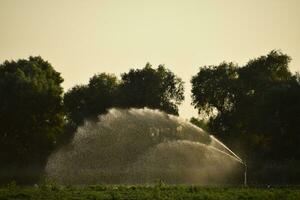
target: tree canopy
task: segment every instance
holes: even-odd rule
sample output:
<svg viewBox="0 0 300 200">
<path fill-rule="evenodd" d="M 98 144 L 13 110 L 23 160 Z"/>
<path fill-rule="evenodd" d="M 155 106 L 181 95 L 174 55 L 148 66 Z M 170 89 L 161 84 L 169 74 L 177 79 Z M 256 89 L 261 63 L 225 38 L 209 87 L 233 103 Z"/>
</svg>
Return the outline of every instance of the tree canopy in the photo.
<svg viewBox="0 0 300 200">
<path fill-rule="evenodd" d="M 20 168 L 29 164 L 43 165 L 47 157 L 53 149 L 57 140 L 63 132 L 64 120 L 62 101 L 62 96 L 63 90 L 60 84 L 64 81 L 59 73 L 54 70 L 51 64 L 39 57 L 29 57 L 29 59 L 23 59 L 16 61 L 6 61 L 0 65 L 0 143 L 0 162 L 1 166 L 19 166 Z"/>
<path fill-rule="evenodd" d="M 168 113 L 178 115 L 178 107 L 184 99 L 184 92 L 183 81 L 172 72 L 164 67 L 163 65 L 159 65 L 157 69 L 153 69 L 151 65 L 148 62 L 143 69 L 132 69 L 127 73 L 121 74 L 122 80 L 119 89 L 119 98 L 118 105 L 122 107 L 128 108 L 133 107 L 139 108 L 146 107 L 157 109 L 159 109 Z"/>
<path fill-rule="evenodd" d="M 67 116 L 70 122 L 76 124 L 74 125 L 79 125 L 83 123 L 84 119 L 95 119 L 98 115 L 106 112 L 108 108 L 114 107 L 116 98 L 116 93 L 118 88 L 119 82 L 116 76 L 111 74 L 102 73 L 93 76 L 89 81 L 88 85 L 78 85 L 70 89 L 64 96 L 64 105 Z"/>
<path fill-rule="evenodd" d="M 77 126 L 83 123 L 84 119 L 95 119 L 99 115 L 105 113 L 110 107 L 131 108 L 131 107 L 138 108 L 148 107 L 161 110 L 171 114 L 178 114 L 178 106 L 184 99 L 183 81 L 162 65 L 155 69 L 148 63 L 143 69 L 132 69 L 127 73 L 123 73 L 119 81 L 115 75 L 102 73 L 92 77 L 87 85 L 78 85 L 70 89 L 64 96 L 64 105 L 67 116 L 70 122 Z"/>
<path fill-rule="evenodd" d="M 288 68 L 290 57 L 278 51 L 272 51 L 267 55 L 251 60 L 244 67 L 239 67 L 231 63 L 224 62 L 217 66 L 211 66 L 200 68 L 198 74 L 193 77 L 191 81 L 192 85 L 192 91 L 193 105 L 197 108 L 199 112 L 209 112 L 211 117 L 208 125 L 211 131 L 215 133 L 234 149 L 239 152 L 244 152 L 244 156 L 257 157 L 273 159 L 277 159 L 300 156 L 300 151 L 295 148 L 295 139 L 300 143 L 299 130 L 299 126 L 296 122 L 300 117 L 299 106 L 300 85 L 296 75 L 293 75 Z"/>
</svg>

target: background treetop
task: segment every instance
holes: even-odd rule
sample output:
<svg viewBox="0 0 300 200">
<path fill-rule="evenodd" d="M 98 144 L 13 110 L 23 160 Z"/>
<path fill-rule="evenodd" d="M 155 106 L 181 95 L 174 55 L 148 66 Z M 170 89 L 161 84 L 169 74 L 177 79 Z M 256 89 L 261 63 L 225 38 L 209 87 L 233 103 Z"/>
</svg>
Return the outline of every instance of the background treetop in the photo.
<svg viewBox="0 0 300 200">
<path fill-rule="evenodd" d="M 184 92 L 183 81 L 172 72 L 170 70 L 166 69 L 164 65 L 159 65 L 157 69 L 153 69 L 150 63 L 147 63 L 145 67 L 141 69 L 132 69 L 127 73 L 123 73 L 121 76 L 122 80 L 120 86 L 120 107 L 145 107 L 154 108 L 162 110 L 168 113 L 174 114 L 178 115 L 178 107 L 184 99 Z"/>
<path fill-rule="evenodd" d="M 0 65 L 0 144 L 0 163 L 1 167 L 6 166 L 17 168 L 21 170 L 30 164 L 30 166 L 43 166 L 48 156 L 54 148 L 59 139 L 63 133 L 64 123 L 64 117 L 62 99 L 63 90 L 61 86 L 63 79 L 58 72 L 54 70 L 50 63 L 39 57 L 29 57 L 29 59 L 22 59 L 15 61 L 6 61 Z"/>
<path fill-rule="evenodd" d="M 289 56 L 278 51 L 273 50 L 269 54 L 250 60 L 245 66 L 239 67 L 231 63 L 224 62 L 219 65 L 200 68 L 198 74 L 192 77 L 192 93 L 193 105 L 197 108 L 200 113 L 213 110 L 215 112 L 210 117 L 208 124 L 210 131 L 214 133 L 235 151 L 241 153 L 244 157 L 276 159 L 291 158 L 295 158 L 300 156 L 300 152 L 293 143 L 296 141 L 300 142 L 299 123 L 295 122 L 300 120 L 300 112 L 299 108 L 300 96 L 300 88 L 299 79 L 297 74 L 293 75 L 289 70 L 288 65 L 291 60 Z"/>
<path fill-rule="evenodd" d="M 132 69 L 128 72 L 121 75 L 121 81 L 115 75 L 105 73 L 97 74 L 90 78 L 88 85 L 78 85 L 70 89 L 64 96 L 64 105 L 67 116 L 70 122 L 77 126 L 83 123 L 84 119 L 97 119 L 98 115 L 105 113 L 108 109 L 113 107 L 128 108 L 140 108 L 147 107 L 155 109 L 159 109 L 168 113 L 178 115 L 178 107 L 184 99 L 184 90 L 182 80 L 169 70 L 162 65 L 158 65 L 157 69 L 152 68 L 151 64 L 147 63 L 145 67 L 141 69 Z"/>
</svg>

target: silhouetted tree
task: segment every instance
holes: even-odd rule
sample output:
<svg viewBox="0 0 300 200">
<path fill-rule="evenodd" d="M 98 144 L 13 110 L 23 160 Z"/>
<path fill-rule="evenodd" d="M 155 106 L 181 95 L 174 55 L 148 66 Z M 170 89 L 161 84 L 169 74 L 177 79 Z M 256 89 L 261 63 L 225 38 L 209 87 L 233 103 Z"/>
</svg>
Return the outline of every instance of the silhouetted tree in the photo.
<svg viewBox="0 0 300 200">
<path fill-rule="evenodd" d="M 95 75 L 90 79 L 88 85 L 78 85 L 70 89 L 64 96 L 64 105 L 67 116 L 69 122 L 77 126 L 83 123 L 84 119 L 95 119 L 99 115 L 105 113 L 107 109 L 112 107 L 115 105 L 116 93 L 119 83 L 116 76 L 110 74 L 100 73 L 102 74 Z"/>
<path fill-rule="evenodd" d="M 232 63 L 227 63 L 223 62 L 218 66 L 205 66 L 201 68 L 198 74 L 192 78 L 191 82 L 193 87 L 192 88 L 193 105 L 198 108 L 199 112 L 205 112 L 209 114 L 215 110 L 222 113 L 228 112 L 232 110 L 234 105 L 235 99 L 234 93 L 236 90 L 236 82 L 238 79 L 238 70 L 237 66 Z"/>
<path fill-rule="evenodd" d="M 160 65 L 157 69 L 153 69 L 149 63 L 144 69 L 132 69 L 127 73 L 122 74 L 122 80 L 118 80 L 114 75 L 102 73 L 92 77 L 87 85 L 78 85 L 70 89 L 64 96 L 64 106 L 69 124 L 73 129 L 82 124 L 85 119 L 95 119 L 98 115 L 103 114 L 111 107 L 115 107 L 128 108 L 132 107 L 139 108 L 146 107 L 159 109 L 172 114 L 178 114 L 178 105 L 184 100 L 184 95 L 183 82 L 169 70 L 167 70 L 164 66 Z"/>
<path fill-rule="evenodd" d="M 262 56 L 256 59 L 251 60 L 243 67 L 238 67 L 231 63 L 223 63 L 218 66 L 212 66 L 201 68 L 198 74 L 192 78 L 192 94 L 194 106 L 201 112 L 209 112 L 211 116 L 209 123 L 210 130 L 215 133 L 233 149 L 251 157 L 260 158 L 278 159 L 300 157 L 300 151 L 296 149 L 296 144 L 300 142 L 299 131 L 300 125 L 296 123 L 300 116 L 299 107 L 299 81 L 296 76 L 292 75 L 288 68 L 290 57 L 277 51 L 272 51 L 266 56 Z"/>
<path fill-rule="evenodd" d="M 163 65 L 159 65 L 157 69 L 153 69 L 151 65 L 148 62 L 143 69 L 132 69 L 127 73 L 122 74 L 122 81 L 119 88 L 118 95 L 118 106 L 127 108 L 132 107 L 138 108 L 147 107 L 157 109 L 159 109 L 168 113 L 178 115 L 178 107 L 184 99 L 184 89 L 182 80 L 178 77 L 172 72 L 164 67 Z"/>
<path fill-rule="evenodd" d="M 190 121 L 191 123 L 204 130 L 205 131 L 209 132 L 209 130 L 207 122 L 205 120 L 193 117 L 190 119 Z"/>
<path fill-rule="evenodd" d="M 51 64 L 39 57 L 29 57 L 28 61 L 23 59 L 16 61 L 6 61 L 0 65 L 0 164 L 2 169 L 11 170 L 14 168 L 21 170 L 29 166 L 42 166 L 45 164 L 47 157 L 53 149 L 57 140 L 63 133 L 64 119 L 62 103 L 62 96 L 63 90 L 60 84 L 64 82 L 59 73 L 52 68 Z"/>
</svg>

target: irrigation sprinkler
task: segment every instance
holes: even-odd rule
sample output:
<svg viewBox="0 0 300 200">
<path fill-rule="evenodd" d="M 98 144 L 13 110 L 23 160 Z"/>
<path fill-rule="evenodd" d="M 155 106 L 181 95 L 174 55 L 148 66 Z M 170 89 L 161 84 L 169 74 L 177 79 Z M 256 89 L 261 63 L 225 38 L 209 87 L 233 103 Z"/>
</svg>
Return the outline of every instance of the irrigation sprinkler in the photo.
<svg viewBox="0 0 300 200">
<path fill-rule="evenodd" d="M 246 162 L 243 162 L 244 168 L 244 187 L 247 187 L 247 167 Z"/>
</svg>

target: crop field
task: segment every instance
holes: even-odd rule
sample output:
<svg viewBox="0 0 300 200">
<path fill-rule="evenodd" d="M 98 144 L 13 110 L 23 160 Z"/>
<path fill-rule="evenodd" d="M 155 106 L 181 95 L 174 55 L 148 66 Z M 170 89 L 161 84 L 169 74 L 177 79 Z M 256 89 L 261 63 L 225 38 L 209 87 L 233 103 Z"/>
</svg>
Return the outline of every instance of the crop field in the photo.
<svg viewBox="0 0 300 200">
<path fill-rule="evenodd" d="M 86 186 L 82 187 L 78 186 L 61 186 L 54 184 L 44 184 L 33 186 L 16 186 L 14 183 L 0 188 L 0 200 L 19 199 L 43 199 L 47 200 L 68 199 L 79 200 L 83 199 L 92 200 L 115 200 L 119 199 L 128 200 L 153 200 L 157 199 L 168 200 L 242 200 L 300 200 L 300 187 L 280 187 L 272 188 L 262 187 L 258 188 L 254 187 L 212 187 L 190 186 L 161 185 L 143 186 L 111 185 L 102 185 Z"/>
</svg>

